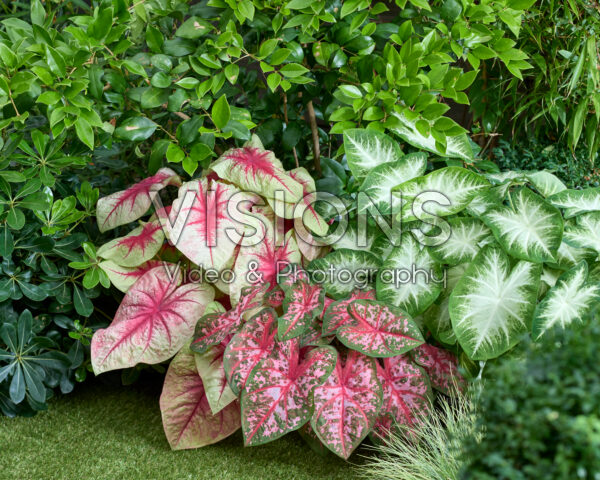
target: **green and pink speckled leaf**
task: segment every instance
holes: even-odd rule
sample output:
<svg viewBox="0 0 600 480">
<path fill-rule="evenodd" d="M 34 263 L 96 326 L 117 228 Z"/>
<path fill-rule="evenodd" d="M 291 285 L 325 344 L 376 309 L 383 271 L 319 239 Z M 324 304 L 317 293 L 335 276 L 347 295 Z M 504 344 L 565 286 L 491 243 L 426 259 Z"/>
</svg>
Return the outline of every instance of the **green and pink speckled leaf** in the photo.
<svg viewBox="0 0 600 480">
<path fill-rule="evenodd" d="M 102 198 L 98 201 L 96 211 L 97 222 L 100 232 L 104 232 L 118 226 L 126 224 L 139 218 L 147 212 L 152 203 L 152 196 L 160 190 L 168 185 L 180 185 L 181 181 L 179 177 L 175 172 L 168 168 L 162 168 L 153 176 L 145 179 L 123 191 L 117 192 Z"/>
<path fill-rule="evenodd" d="M 340 341 L 350 348 L 361 352 L 366 355 L 380 358 L 395 356 L 406 352 L 424 343 L 423 337 L 416 323 L 403 312 L 396 308 L 373 300 L 356 300 L 348 306 L 350 318 L 346 323 L 337 329 L 337 336 Z"/>
<path fill-rule="evenodd" d="M 117 369 L 132 367 L 140 363 L 155 364 L 167 360 L 177 353 L 192 335 L 197 320 L 203 313 L 207 304 L 213 300 L 214 294 L 212 287 L 201 284 L 187 284 L 179 286 L 181 279 L 181 273 L 178 269 L 173 276 L 161 265 L 150 270 L 140 277 L 125 295 L 112 323 L 107 328 L 96 331 L 91 341 L 91 359 L 95 374 Z"/>
<path fill-rule="evenodd" d="M 201 354 L 195 354 L 195 361 L 198 373 L 200 375 L 212 413 L 216 414 L 228 405 L 237 399 L 237 395 L 230 388 L 227 381 L 224 369 L 223 360 L 224 352 L 231 338 L 230 335 L 222 342 L 209 348 L 208 350 Z"/>
<path fill-rule="evenodd" d="M 242 391 L 252 370 L 260 361 L 271 353 L 275 345 L 276 325 L 277 315 L 270 307 L 260 312 L 243 325 L 239 332 L 235 334 L 225 350 L 223 360 L 225 373 L 232 391 L 238 394 Z"/>
<path fill-rule="evenodd" d="M 294 263 L 290 263 L 285 266 L 280 272 L 279 279 L 280 277 L 279 286 L 286 292 L 289 288 L 293 288 L 296 283 L 300 281 L 309 282 L 309 277 L 305 270 L 301 268 L 298 264 Z"/>
<path fill-rule="evenodd" d="M 285 297 L 285 293 L 280 287 L 276 287 L 265 295 L 265 303 L 266 305 L 276 309 L 282 306 Z"/>
<path fill-rule="evenodd" d="M 97 254 L 102 258 L 111 261 L 119 266 L 130 267 L 137 267 L 150 260 L 159 252 L 165 240 L 165 236 L 161 224 L 156 220 L 140 226 L 133 230 L 127 235 L 123 237 L 117 238 L 103 245 L 98 249 Z"/>
<path fill-rule="evenodd" d="M 345 459 L 349 458 L 351 454 L 371 430 L 380 411 L 382 400 L 382 388 L 377 377 L 376 360 L 355 351 L 349 351 L 344 361 L 339 357 L 335 368 L 324 384 L 315 388 L 313 396 L 314 400 L 313 414 L 311 420 L 311 426 L 323 444 L 339 456 Z"/>
<path fill-rule="evenodd" d="M 213 444 L 227 437 L 239 429 L 241 416 L 238 400 L 230 403 L 216 414 L 212 413 L 204 386 L 201 378 L 198 374 L 193 353 L 184 348 L 175 356 L 170 365 L 166 375 L 160 400 L 160 407 L 165 434 L 170 445 L 173 450 L 191 449 Z"/>
<path fill-rule="evenodd" d="M 284 341 L 301 336 L 306 330 L 314 318 L 319 314 L 323 307 L 324 289 L 319 285 L 312 285 L 304 281 L 298 281 L 292 286 L 288 287 L 285 296 L 283 307 L 284 314 L 278 319 L 278 340 Z"/>
<path fill-rule="evenodd" d="M 338 328 L 346 323 L 350 320 L 350 315 L 348 312 L 348 306 L 356 300 L 364 299 L 369 300 L 375 300 L 375 290 L 365 290 L 355 289 L 347 299 L 336 301 L 330 301 L 328 306 L 324 311 L 322 315 L 323 321 L 323 335 L 331 335 L 335 334 Z"/>
<path fill-rule="evenodd" d="M 262 303 L 265 292 L 268 287 L 268 283 L 255 286 L 247 287 L 243 289 L 239 302 L 231 310 L 224 312 L 217 312 L 204 315 L 197 323 L 195 330 L 194 337 L 190 346 L 191 350 L 197 353 L 204 353 L 209 347 L 219 344 L 229 335 L 235 334 L 243 322 L 243 315 L 245 312 L 259 307 Z"/>
<path fill-rule="evenodd" d="M 337 352 L 333 347 L 321 347 L 313 349 L 302 355 L 297 340 L 293 339 L 286 342 L 277 344 L 277 348 L 254 368 L 242 393 L 242 427 L 246 445 L 257 445 L 269 442 L 303 426 L 310 419 L 310 408 L 309 399 L 313 390 L 326 380 L 336 364 Z"/>
<path fill-rule="evenodd" d="M 401 355 L 383 359 L 383 367 L 378 363 L 377 368 L 377 374 L 383 388 L 383 404 L 372 433 L 376 439 L 386 439 L 391 431 L 397 426 L 410 428 L 422 420 L 430 411 L 432 394 L 427 375 L 425 371 L 413 363 L 408 355 Z"/>
<path fill-rule="evenodd" d="M 416 363 L 424 367 L 429 376 L 432 387 L 447 395 L 453 395 L 465 388 L 466 381 L 459 372 L 458 367 L 458 357 L 451 352 L 428 344 L 423 344 L 412 351 L 411 353 Z"/>
</svg>

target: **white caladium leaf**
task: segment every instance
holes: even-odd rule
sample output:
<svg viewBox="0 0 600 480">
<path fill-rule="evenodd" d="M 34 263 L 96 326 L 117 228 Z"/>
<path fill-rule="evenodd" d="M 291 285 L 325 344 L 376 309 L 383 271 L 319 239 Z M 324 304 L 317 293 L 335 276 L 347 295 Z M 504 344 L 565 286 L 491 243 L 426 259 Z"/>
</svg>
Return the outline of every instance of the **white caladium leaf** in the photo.
<svg viewBox="0 0 600 480">
<path fill-rule="evenodd" d="M 398 123 L 390 129 L 397 134 L 404 140 L 415 147 L 429 151 L 442 157 L 455 158 L 459 158 L 468 161 L 472 161 L 474 157 L 472 147 L 466 134 L 446 137 L 446 149 L 442 150 L 431 135 L 427 136 L 422 135 L 416 127 L 416 120 L 412 120 L 406 117 L 405 113 L 392 113 Z"/>
<path fill-rule="evenodd" d="M 447 241 L 440 245 L 429 249 L 431 256 L 439 262 L 451 265 L 457 265 L 462 263 L 469 262 L 475 257 L 482 245 L 489 242 L 491 235 L 491 231 L 478 219 L 466 217 L 459 217 L 448 220 L 451 234 Z"/>
<path fill-rule="evenodd" d="M 161 223 L 158 221 L 153 221 L 137 227 L 124 237 L 117 238 L 103 245 L 98 249 L 97 254 L 102 258 L 109 260 L 118 265 L 126 267 L 136 267 L 153 258 L 160 250 L 164 242 L 165 237 Z"/>
<path fill-rule="evenodd" d="M 148 271 L 158 266 L 166 268 L 171 276 L 175 276 L 179 266 L 175 264 L 159 260 L 151 260 L 135 267 L 125 267 L 118 265 L 111 261 L 102 261 L 98 265 L 107 275 L 112 285 L 123 292 L 127 292 L 132 285 L 143 275 Z"/>
<path fill-rule="evenodd" d="M 300 234 L 294 230 L 294 238 L 297 244 L 299 250 L 303 257 L 309 262 L 323 256 L 329 252 L 329 246 L 325 244 L 307 232 Z"/>
<path fill-rule="evenodd" d="M 588 270 L 587 263 L 583 261 L 560 276 L 555 284 L 536 308 L 533 324 L 533 335 L 537 340 L 554 327 L 569 328 L 572 324 L 582 322 L 586 315 L 600 299 L 600 283 L 588 281 Z"/>
<path fill-rule="evenodd" d="M 181 279 L 181 271 L 177 270 L 173 276 L 162 265 L 146 272 L 127 292 L 109 327 L 96 331 L 92 339 L 91 348 L 92 365 L 96 375 L 107 371 L 132 367 L 140 363 L 155 364 L 167 360 L 177 353 L 192 336 L 196 323 L 201 316 L 207 304 L 214 299 L 214 291 L 210 286 L 199 284 L 187 284 L 179 286 Z"/>
<path fill-rule="evenodd" d="M 344 148 L 348 165 L 354 177 L 360 181 L 364 179 L 371 170 L 376 167 L 383 164 L 398 161 L 403 155 L 401 150 L 397 142 L 383 133 L 374 130 L 360 129 L 349 129 L 344 131 Z"/>
<path fill-rule="evenodd" d="M 183 184 L 180 188 L 178 198 L 173 202 L 170 217 L 174 217 L 172 225 L 170 219 L 162 221 L 169 233 L 169 238 L 172 244 L 195 264 L 205 268 L 222 269 L 231 258 L 237 245 L 233 231 L 243 235 L 243 228 L 232 216 L 231 212 L 244 207 L 244 203 L 250 199 L 233 186 L 205 178 Z"/>
<path fill-rule="evenodd" d="M 523 261 L 518 262 L 511 270 L 509 257 L 497 246 L 488 246 L 480 251 L 458 283 L 451 295 L 449 309 L 453 329 L 460 344 L 471 360 L 486 360 L 497 357 L 517 344 L 525 333 L 530 331 L 541 275 L 541 265 Z"/>
<path fill-rule="evenodd" d="M 365 251 L 357 251 L 346 249 L 339 249 L 329 254 L 324 257 L 313 261 L 306 268 L 314 282 L 322 285 L 328 295 L 336 299 L 341 299 L 347 296 L 356 288 L 366 288 L 372 283 L 371 279 L 374 279 L 380 265 L 379 259 L 369 252 Z"/>
<path fill-rule="evenodd" d="M 589 212 L 600 211 L 600 187 L 595 188 L 588 188 L 581 190 L 570 189 L 561 191 L 548 198 L 548 201 L 552 203 L 556 207 L 564 209 L 564 215 L 566 219 L 580 214 Z"/>
<path fill-rule="evenodd" d="M 277 191 L 282 192 L 286 202 L 293 203 L 300 201 L 303 196 L 303 186 L 286 173 L 281 163 L 275 156 L 273 152 L 265 150 L 256 141 L 253 135 L 253 140 L 243 147 L 229 150 L 211 165 L 211 169 L 222 179 L 226 180 L 236 185 L 245 192 L 253 192 L 274 199 Z"/>
<path fill-rule="evenodd" d="M 422 247 L 411 234 L 407 233 L 402 236 L 400 245 L 394 249 L 382 266 L 377 279 L 377 299 L 399 307 L 410 315 L 415 316 L 421 313 L 434 302 L 439 295 L 443 288 L 444 276 L 440 265 L 432 258 L 427 249 Z"/>
<path fill-rule="evenodd" d="M 359 205 L 358 213 L 363 213 L 367 211 L 367 208 L 374 208 L 382 215 L 389 215 L 397 211 L 400 207 L 400 203 L 398 197 L 392 194 L 392 189 L 397 186 L 424 174 L 427 166 L 427 157 L 425 153 L 420 152 L 413 154 L 409 154 L 396 161 L 380 165 L 370 170 L 360 188 L 360 191 L 367 196 L 364 200 L 365 203 Z M 393 202 L 398 202 L 397 207 L 392 208 Z"/>
<path fill-rule="evenodd" d="M 424 176 L 413 179 L 397 186 L 394 191 L 402 195 L 403 201 L 406 206 L 402 214 L 403 221 L 420 220 L 425 218 L 449 216 L 458 213 L 468 205 L 476 194 L 480 194 L 490 187 L 489 181 L 484 177 L 476 173 L 461 167 L 446 167 L 434 171 Z"/>
<path fill-rule="evenodd" d="M 427 374 L 422 368 L 414 364 L 408 355 L 400 355 L 384 359 L 383 366 L 377 363 L 377 376 L 383 388 L 383 404 L 373 429 L 375 440 L 386 439 L 396 426 L 401 426 L 409 429 L 418 423 L 430 413 L 433 396 Z"/>
<path fill-rule="evenodd" d="M 341 249 L 362 250 L 371 250 L 376 239 L 379 233 L 376 229 L 371 227 L 367 224 L 359 227 L 356 222 L 350 222 L 341 236 L 337 235 L 336 234 L 335 239 L 333 235 L 324 238 L 324 241 L 335 250 Z"/>
<path fill-rule="evenodd" d="M 527 188 L 523 187 L 512 193 L 510 206 L 500 206 L 493 208 L 482 215 L 481 219 L 488 225 L 499 243 L 508 253 L 517 258 L 537 263 L 555 261 L 557 252 L 561 242 L 563 233 L 563 219 L 557 208 L 547 203 L 544 199 Z"/>
<path fill-rule="evenodd" d="M 232 391 L 228 384 L 225 373 L 223 363 L 224 352 L 228 344 L 231 337 L 227 337 L 224 341 L 217 345 L 211 347 L 203 353 L 194 355 L 195 362 L 198 373 L 201 377 L 207 399 L 212 413 L 216 414 L 233 402 L 237 399 L 237 395 Z"/>
<path fill-rule="evenodd" d="M 526 172 L 526 177 L 540 194 L 546 198 L 567 189 L 565 185 L 560 179 L 550 172 L 543 170 L 544 171 Z"/>
<path fill-rule="evenodd" d="M 474 217 L 478 217 L 493 208 L 503 203 L 507 193 L 507 190 L 502 186 L 494 186 L 474 197 L 466 208 L 466 212 Z"/>
<path fill-rule="evenodd" d="M 393 307 L 387 306 L 382 303 L 370 300 L 355 300 L 347 306 L 349 317 L 348 321 L 338 328 L 336 335 L 341 342 L 350 348 L 361 352 L 368 356 L 381 358 L 394 356 L 402 354 L 424 343 L 424 339 L 417 325 L 403 312 Z"/>
<path fill-rule="evenodd" d="M 160 400 L 160 407 L 165 434 L 172 449 L 177 450 L 196 448 L 216 443 L 232 434 L 241 427 L 241 418 L 239 402 L 235 401 L 226 406 L 216 414 L 212 413 L 205 388 L 196 368 L 194 355 L 184 347 L 171 362 L 166 375 Z"/>
<path fill-rule="evenodd" d="M 180 185 L 181 181 L 179 177 L 175 172 L 168 168 L 161 168 L 154 176 L 147 178 L 140 182 L 123 191 L 117 192 L 102 198 L 98 201 L 96 212 L 97 221 L 100 232 L 104 232 L 118 226 L 126 224 L 139 218 L 147 212 L 152 202 L 152 196 L 168 185 Z"/>
<path fill-rule="evenodd" d="M 591 249 L 600 255 L 600 212 L 595 212 L 578 215 L 576 225 L 569 225 L 565 228 L 564 237 L 565 242 L 575 247 Z"/>
</svg>

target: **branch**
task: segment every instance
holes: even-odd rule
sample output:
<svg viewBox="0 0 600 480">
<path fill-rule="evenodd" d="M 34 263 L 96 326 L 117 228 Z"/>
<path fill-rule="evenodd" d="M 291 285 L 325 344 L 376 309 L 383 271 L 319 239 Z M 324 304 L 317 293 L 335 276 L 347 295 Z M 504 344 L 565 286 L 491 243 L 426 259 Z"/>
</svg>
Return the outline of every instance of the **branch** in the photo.
<svg viewBox="0 0 600 480">
<path fill-rule="evenodd" d="M 312 100 L 310 100 L 307 104 L 306 116 L 311 128 L 313 144 L 313 154 L 315 170 L 319 176 L 321 175 L 320 154 L 319 136 L 315 112 Z"/>
</svg>

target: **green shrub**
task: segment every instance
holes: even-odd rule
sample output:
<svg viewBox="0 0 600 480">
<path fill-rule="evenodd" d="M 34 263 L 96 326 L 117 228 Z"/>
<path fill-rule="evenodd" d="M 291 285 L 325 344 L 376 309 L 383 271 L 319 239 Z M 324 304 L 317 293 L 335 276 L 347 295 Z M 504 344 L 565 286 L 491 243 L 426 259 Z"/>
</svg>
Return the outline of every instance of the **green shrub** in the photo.
<svg viewBox="0 0 600 480">
<path fill-rule="evenodd" d="M 517 354 L 486 367 L 484 387 L 476 405 L 478 429 L 483 431 L 483 438 L 478 441 L 472 439 L 466 443 L 466 458 L 462 479 L 508 479 L 513 480 L 536 479 L 597 479 L 600 471 L 600 417 L 598 413 L 600 402 L 600 366 L 598 362 L 597 344 L 600 333 L 598 317 L 583 329 L 570 329 L 555 336 L 550 336 L 539 343 L 527 342 Z"/>
</svg>

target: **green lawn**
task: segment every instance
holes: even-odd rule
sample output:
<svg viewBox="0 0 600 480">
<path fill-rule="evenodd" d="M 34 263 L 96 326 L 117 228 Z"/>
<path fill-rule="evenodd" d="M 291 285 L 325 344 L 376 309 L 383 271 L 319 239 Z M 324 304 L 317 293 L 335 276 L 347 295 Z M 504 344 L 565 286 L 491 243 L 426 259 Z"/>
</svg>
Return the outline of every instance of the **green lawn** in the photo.
<svg viewBox="0 0 600 480">
<path fill-rule="evenodd" d="M 218 444 L 200 449 L 175 452 L 171 451 L 164 437 L 158 405 L 159 392 L 138 386 L 127 387 L 109 386 L 98 383 L 82 385 L 72 394 L 53 400 L 48 411 L 31 418 L 0 418 L 0 480 L 182 480 L 186 479 L 201 480 L 246 480 L 339 479 L 350 480 L 355 477 L 352 466 L 333 456 L 325 458 L 316 455 L 295 432 L 265 446 L 244 448 L 240 432 Z"/>
</svg>

